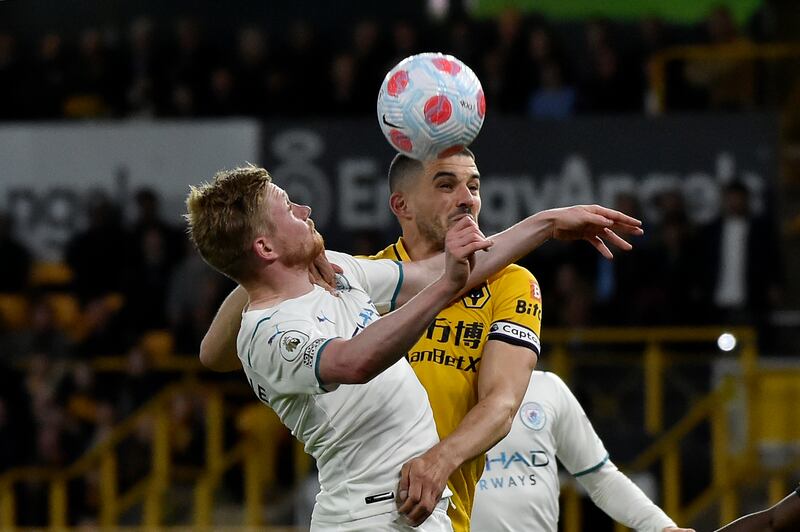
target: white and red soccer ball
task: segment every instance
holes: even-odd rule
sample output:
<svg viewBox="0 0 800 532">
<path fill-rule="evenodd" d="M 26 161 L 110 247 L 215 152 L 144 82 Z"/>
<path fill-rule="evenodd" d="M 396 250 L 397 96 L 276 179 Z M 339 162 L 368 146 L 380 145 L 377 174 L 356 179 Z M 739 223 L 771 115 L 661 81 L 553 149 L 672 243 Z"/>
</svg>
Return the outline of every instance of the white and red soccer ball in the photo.
<svg viewBox="0 0 800 532">
<path fill-rule="evenodd" d="M 439 53 L 421 53 L 404 59 L 389 71 L 382 84 L 377 101 L 377 114 L 379 123 L 385 137 L 396 150 L 418 160 L 427 160 L 446 157 L 460 151 L 474 140 L 483 125 L 486 108 L 484 95 L 479 79 L 468 66 L 453 56 Z"/>
</svg>

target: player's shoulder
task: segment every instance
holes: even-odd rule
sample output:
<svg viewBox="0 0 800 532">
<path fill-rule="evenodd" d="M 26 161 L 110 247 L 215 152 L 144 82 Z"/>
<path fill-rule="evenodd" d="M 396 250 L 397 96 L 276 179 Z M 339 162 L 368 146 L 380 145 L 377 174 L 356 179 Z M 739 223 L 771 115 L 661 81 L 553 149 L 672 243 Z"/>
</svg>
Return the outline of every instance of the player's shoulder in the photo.
<svg viewBox="0 0 800 532">
<path fill-rule="evenodd" d="M 490 292 L 494 295 L 505 295 L 509 297 L 529 297 L 534 300 L 541 300 L 541 292 L 539 284 L 535 277 L 530 271 L 525 268 L 515 264 L 511 264 L 489 278 L 488 283 Z"/>
<path fill-rule="evenodd" d="M 547 371 L 533 370 L 528 389 L 524 400 L 537 402 L 543 405 L 549 405 L 557 418 L 572 412 L 577 401 L 572 399 L 574 396 L 566 384 L 559 376 L 554 373 Z"/>
<path fill-rule="evenodd" d="M 516 264 L 510 264 L 495 274 L 490 277 L 488 281 L 490 285 L 495 284 L 501 284 L 509 282 L 515 282 L 522 280 L 536 281 L 535 277 L 528 269 Z"/>
<path fill-rule="evenodd" d="M 358 259 L 352 255 L 345 253 L 337 251 L 326 249 L 325 252 L 327 259 L 332 262 L 341 261 L 350 261 Z"/>
<path fill-rule="evenodd" d="M 397 244 L 392 244 L 374 254 L 366 256 L 359 256 L 356 258 L 362 258 L 368 260 L 376 260 L 387 259 L 396 261 L 401 259 L 399 251 L 397 249 Z"/>
<path fill-rule="evenodd" d="M 377 260 L 385 257 L 374 257 L 355 256 L 340 252 L 326 250 L 326 256 L 330 262 L 342 268 L 344 277 L 348 280 L 362 278 L 366 274 L 377 271 L 375 264 Z M 337 274 L 337 288 L 342 289 L 339 283 L 341 275 Z M 398 261 L 390 261 L 394 263 Z"/>
<path fill-rule="evenodd" d="M 259 336 L 266 331 L 277 328 L 282 330 L 286 328 L 286 324 L 292 324 L 297 327 L 305 326 L 311 323 L 308 316 L 308 307 L 324 295 L 315 289 L 312 293 L 305 295 L 302 304 L 287 300 L 276 307 L 262 311 L 253 311 L 245 313 L 242 320 L 240 331 L 247 334 L 251 337 Z"/>
<path fill-rule="evenodd" d="M 565 382 L 556 374 L 548 371 L 534 370 L 531 376 L 530 386 L 535 390 L 548 390 L 548 392 L 560 395 L 570 394 L 569 389 Z"/>
</svg>

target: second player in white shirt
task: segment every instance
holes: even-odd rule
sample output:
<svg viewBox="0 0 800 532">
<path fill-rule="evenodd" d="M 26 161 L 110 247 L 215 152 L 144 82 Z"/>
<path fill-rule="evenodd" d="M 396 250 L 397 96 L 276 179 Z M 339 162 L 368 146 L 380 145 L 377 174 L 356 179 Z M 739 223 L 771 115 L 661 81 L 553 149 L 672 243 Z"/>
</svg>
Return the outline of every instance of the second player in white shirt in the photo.
<svg viewBox="0 0 800 532">
<path fill-rule="evenodd" d="M 470 525 L 474 532 L 529 531 L 554 532 L 558 529 L 560 485 L 557 460 L 581 483 L 597 506 L 616 520 L 637 531 L 658 532 L 676 527 L 675 523 L 611 462 L 608 453 L 578 401 L 563 381 L 553 373 L 534 371 L 529 385 L 509 434 L 487 453 L 485 469 L 476 489 L 476 497 Z"/>
</svg>

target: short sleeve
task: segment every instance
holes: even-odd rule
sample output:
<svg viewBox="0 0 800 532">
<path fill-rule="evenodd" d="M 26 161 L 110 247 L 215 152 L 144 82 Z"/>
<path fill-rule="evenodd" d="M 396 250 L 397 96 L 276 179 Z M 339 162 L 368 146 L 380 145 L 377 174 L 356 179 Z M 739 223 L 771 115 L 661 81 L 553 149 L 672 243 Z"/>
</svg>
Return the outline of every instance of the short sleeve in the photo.
<svg viewBox="0 0 800 532">
<path fill-rule="evenodd" d="M 320 360 L 329 341 L 335 338 L 323 334 L 311 321 L 296 319 L 265 324 L 253 331 L 249 356 L 250 367 L 245 369 L 246 372 L 252 371 L 262 378 L 269 387 L 278 394 L 318 394 L 333 391 L 338 385 L 329 385 L 321 381 L 319 373 Z"/>
<path fill-rule="evenodd" d="M 584 475 L 595 471 L 608 461 L 609 455 L 603 444 L 574 394 L 559 377 L 551 373 L 547 373 L 556 390 L 558 408 L 557 421 L 554 429 L 557 445 L 557 456 L 568 471 L 576 477 Z"/>
<path fill-rule="evenodd" d="M 345 271 L 337 280 L 337 288 L 347 289 L 352 278 L 368 295 L 381 315 L 394 309 L 403 280 L 403 268 L 400 262 L 384 259 L 376 260 L 360 259 L 343 253 L 332 251 L 326 251 L 327 258 L 332 263 L 337 264 Z"/>
<path fill-rule="evenodd" d="M 519 267 L 511 267 L 504 271 L 499 281 L 493 284 L 495 293 L 490 296 L 494 300 L 493 313 L 493 321 L 489 329 L 487 340 L 496 340 L 529 348 L 538 355 L 540 354 L 540 337 L 542 310 L 542 300 L 540 288 L 534 276 L 526 269 Z"/>
</svg>

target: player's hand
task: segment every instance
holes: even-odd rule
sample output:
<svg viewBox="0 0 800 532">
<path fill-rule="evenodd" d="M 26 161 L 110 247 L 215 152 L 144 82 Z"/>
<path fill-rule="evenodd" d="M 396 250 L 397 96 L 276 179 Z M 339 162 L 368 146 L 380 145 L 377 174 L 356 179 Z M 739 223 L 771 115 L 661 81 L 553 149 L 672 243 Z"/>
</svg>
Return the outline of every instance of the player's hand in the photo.
<svg viewBox="0 0 800 532">
<path fill-rule="evenodd" d="M 493 242 L 485 237 L 472 217 L 465 214 L 450 227 L 445 238 L 445 277 L 450 283 L 456 292 L 461 290 L 465 285 L 474 264 L 474 253 L 479 250 L 485 250 L 492 246 Z"/>
<path fill-rule="evenodd" d="M 612 259 L 613 255 L 605 243 L 607 242 L 624 251 L 632 249 L 632 245 L 618 235 L 642 236 L 641 221 L 618 211 L 597 205 L 581 205 L 566 208 L 552 209 L 546 212 L 553 217 L 554 222 L 552 237 L 561 240 L 585 240 L 592 244 L 606 259 Z"/>
<path fill-rule="evenodd" d="M 689 528 L 667 527 L 663 529 L 663 532 L 696 532 L 693 528 Z"/>
<path fill-rule="evenodd" d="M 337 265 L 330 263 L 327 258 L 323 250 L 314 260 L 309 267 L 309 281 L 322 287 L 334 295 L 339 295 L 335 287 L 335 273 L 343 273 L 343 269 Z"/>
<path fill-rule="evenodd" d="M 412 526 L 416 527 L 423 523 L 434 510 L 440 499 L 451 471 L 437 455 L 431 450 L 420 456 L 411 460 L 404 465 L 401 471 L 401 478 L 399 483 L 397 500 L 400 514 L 405 516 Z"/>
</svg>

